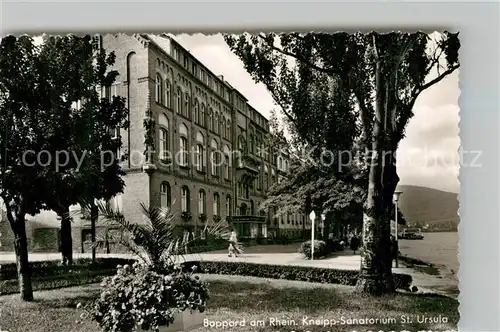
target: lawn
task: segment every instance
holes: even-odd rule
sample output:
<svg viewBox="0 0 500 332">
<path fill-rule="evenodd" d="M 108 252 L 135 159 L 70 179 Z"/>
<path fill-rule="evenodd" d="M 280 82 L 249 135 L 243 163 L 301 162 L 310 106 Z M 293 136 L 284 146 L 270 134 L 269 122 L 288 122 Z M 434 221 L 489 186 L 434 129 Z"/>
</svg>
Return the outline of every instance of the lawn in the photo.
<svg viewBox="0 0 500 332">
<path fill-rule="evenodd" d="M 377 298 L 366 297 L 353 293 L 353 287 L 235 276 L 204 275 L 200 278 L 210 281 L 211 298 L 207 311 L 207 320 L 214 322 L 246 320 L 246 327 L 225 328 L 226 331 L 257 332 L 271 331 L 332 332 L 369 331 L 367 330 L 398 331 L 404 330 L 413 331 L 427 330 L 438 331 L 456 329 L 459 320 L 458 301 L 449 298 L 432 295 L 402 294 Z M 78 324 L 80 313 L 76 308 L 77 303 L 88 301 L 98 296 L 98 284 L 37 292 L 33 303 L 24 303 L 18 300 L 17 295 L 12 295 L 0 297 L 0 330 L 12 332 L 33 332 L 37 331 L 58 332 L 99 332 L 98 326 L 89 320 Z M 305 326 L 301 322 L 304 318 L 321 320 L 330 319 L 339 320 L 336 325 L 326 327 L 313 325 Z M 371 325 L 349 324 L 350 319 L 379 319 L 379 324 Z M 290 324 L 296 322 L 297 326 L 269 326 L 272 319 L 283 320 Z M 202 327 L 197 332 L 214 332 L 222 329 L 213 327 Z M 418 323 L 419 317 L 433 318 L 434 322 Z M 249 322 L 262 322 L 265 326 L 251 327 Z M 402 317 L 407 317 L 407 323 L 402 323 Z"/>
</svg>

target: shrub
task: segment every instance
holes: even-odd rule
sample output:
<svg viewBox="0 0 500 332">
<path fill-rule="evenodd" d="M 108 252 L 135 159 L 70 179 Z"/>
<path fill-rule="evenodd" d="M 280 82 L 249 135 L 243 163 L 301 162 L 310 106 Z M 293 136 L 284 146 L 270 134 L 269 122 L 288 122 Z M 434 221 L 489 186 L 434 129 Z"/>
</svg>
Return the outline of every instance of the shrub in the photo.
<svg viewBox="0 0 500 332">
<path fill-rule="evenodd" d="M 330 253 L 344 250 L 344 248 L 341 244 L 341 242 L 339 239 L 333 238 L 332 239 L 328 239 L 326 243 L 326 249 L 328 253 Z"/>
<path fill-rule="evenodd" d="M 177 314 L 187 309 L 204 312 L 208 295 L 208 285 L 200 280 L 190 272 L 183 272 L 180 267 L 172 266 L 173 270 L 170 274 L 166 275 L 155 272 L 150 266 L 136 263 L 132 266 L 128 265 L 118 267 L 116 275 L 105 278 L 101 284 L 101 296 L 95 301 L 86 306 L 85 313 L 89 315 L 91 319 L 96 321 L 103 330 L 112 332 L 131 331 L 137 328 L 147 331 L 155 331 L 161 326 L 170 325 L 174 320 Z"/>
<path fill-rule="evenodd" d="M 199 273 L 212 274 L 249 276 L 264 278 L 293 280 L 302 281 L 345 285 L 352 286 L 356 285 L 359 274 L 359 270 L 348 270 L 321 268 L 302 266 L 290 266 L 236 262 L 227 262 L 191 261 L 182 264 L 184 271 L 190 271 L 194 266 Z M 405 274 L 393 274 L 394 283 L 397 289 L 409 290 L 412 283 L 412 276 Z"/>
<path fill-rule="evenodd" d="M 326 245 L 324 241 L 319 240 L 315 240 L 314 243 L 314 259 L 325 257 L 328 253 Z M 311 240 L 309 240 L 302 243 L 299 249 L 299 253 L 300 253 L 305 256 L 305 258 L 310 259 L 311 259 Z"/>
<path fill-rule="evenodd" d="M 30 262 L 31 273 L 33 278 L 56 276 L 70 274 L 79 274 L 88 271 L 102 271 L 115 270 L 117 265 L 133 264 L 135 260 L 123 258 L 97 258 L 95 263 L 93 265 L 91 259 L 84 258 L 82 259 L 76 259 L 71 266 L 64 266 L 60 264 L 60 261 L 46 261 Z M 2 264 L 0 271 L 0 280 L 6 280 L 17 279 L 17 271 L 15 263 L 10 263 L 6 264 Z"/>
</svg>

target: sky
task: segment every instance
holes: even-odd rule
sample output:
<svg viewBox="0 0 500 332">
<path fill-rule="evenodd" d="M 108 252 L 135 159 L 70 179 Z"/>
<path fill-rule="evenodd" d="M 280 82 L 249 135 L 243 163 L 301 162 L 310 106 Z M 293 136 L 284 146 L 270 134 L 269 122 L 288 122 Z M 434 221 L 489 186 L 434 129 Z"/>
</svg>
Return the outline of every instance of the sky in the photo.
<svg viewBox="0 0 500 332">
<path fill-rule="evenodd" d="M 400 184 L 421 186 L 453 192 L 459 192 L 459 169 L 458 150 L 460 145 L 459 132 L 459 114 L 458 99 L 460 92 L 458 82 L 458 70 L 440 82 L 422 93 L 417 100 L 414 110 L 415 115 L 410 121 L 406 130 L 406 137 L 401 141 L 397 154 Z M 187 49 L 215 74 L 224 76 L 224 79 L 246 96 L 252 106 L 269 119 L 271 110 L 279 110 L 272 98 L 263 84 L 256 84 L 244 68 L 242 63 L 237 56 L 233 54 L 220 34 L 216 34 L 208 36 L 201 34 L 184 34 L 173 37 Z"/>
</svg>

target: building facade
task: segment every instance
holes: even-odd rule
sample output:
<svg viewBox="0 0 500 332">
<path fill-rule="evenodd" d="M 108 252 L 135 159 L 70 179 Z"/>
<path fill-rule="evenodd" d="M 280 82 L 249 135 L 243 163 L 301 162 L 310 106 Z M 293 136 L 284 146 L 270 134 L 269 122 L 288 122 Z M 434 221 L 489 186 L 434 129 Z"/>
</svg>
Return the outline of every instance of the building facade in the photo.
<svg viewBox="0 0 500 332">
<path fill-rule="evenodd" d="M 101 36 L 101 46 L 108 52 L 114 51 L 116 57 L 113 69 L 120 73 L 113 86 L 102 92 L 104 96 L 118 95 L 127 99 L 129 128 L 117 132 L 123 143 L 120 153 L 128 156 L 123 163 L 125 187 L 124 193 L 115 197 L 111 203 L 126 216 L 130 222 L 144 222 L 140 204 L 170 207 L 173 213 L 179 216 L 179 229 L 203 236 L 202 231 L 206 224 L 221 219 L 228 218 L 242 239 L 263 239 L 279 237 L 300 238 L 311 227 L 308 218 L 298 213 L 279 216 L 273 211 L 260 211 L 259 206 L 265 199 L 268 188 L 285 176 L 288 170 L 287 155 L 271 150 L 266 139 L 270 129 L 268 120 L 249 104 L 245 96 L 227 82 L 223 77 L 212 72 L 171 36 L 142 34 L 110 34 Z M 30 248 L 37 251 L 56 251 L 60 235 L 60 223 L 54 212 L 46 211 L 31 219 L 29 228 Z M 72 229 L 74 250 L 90 251 L 90 221 L 75 214 Z M 98 230 L 98 237 L 102 238 L 115 229 L 108 230 L 103 224 Z M 8 223 L 4 220 L 0 226 L 4 234 L 12 235 Z M 0 250 L 10 250 L 12 246 L 8 245 Z"/>
<path fill-rule="evenodd" d="M 171 36 L 138 34 L 132 35 L 119 34 L 102 36 L 102 45 L 108 52 L 113 51 L 116 56 L 115 68 L 119 73 L 112 93 L 125 97 L 128 103 L 130 128 L 119 133 L 123 141 L 122 153 L 126 153 L 128 158 L 124 164 L 126 188 L 124 194 L 117 198 L 117 204 L 128 218 L 140 220 L 138 204 L 142 202 L 171 208 L 174 213 L 181 216 L 181 228 L 199 235 L 207 222 L 229 217 L 241 238 L 266 238 L 277 235 L 280 229 L 294 229 L 290 234 L 307 227 L 304 216 L 294 216 L 281 223 L 275 223 L 273 213 L 259 210 L 259 206 L 265 199 L 267 189 L 281 177 L 286 175 L 288 164 L 284 156 L 278 156 L 277 151 L 271 151 L 266 139 L 269 132 L 269 121 L 250 105 L 245 97 L 220 75 L 214 74 Z M 154 126 L 149 129 L 144 124 L 151 119 Z"/>
</svg>

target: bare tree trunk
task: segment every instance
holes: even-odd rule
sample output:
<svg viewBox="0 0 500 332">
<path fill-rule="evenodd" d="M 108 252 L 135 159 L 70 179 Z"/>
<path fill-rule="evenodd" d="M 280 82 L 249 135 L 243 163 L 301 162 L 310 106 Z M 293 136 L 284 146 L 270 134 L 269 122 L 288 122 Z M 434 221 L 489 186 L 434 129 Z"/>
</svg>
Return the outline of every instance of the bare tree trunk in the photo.
<svg viewBox="0 0 500 332">
<path fill-rule="evenodd" d="M 92 257 L 92 263 L 96 263 L 96 246 L 95 248 L 96 241 L 96 224 L 98 217 L 98 208 L 96 204 L 92 200 L 91 206 L 90 217 L 91 225 L 91 229 Z"/>
<path fill-rule="evenodd" d="M 73 264 L 73 248 L 72 244 L 71 223 L 71 219 L 68 207 L 65 207 L 65 211 L 62 213 L 60 213 L 61 221 L 61 242 L 62 264 L 69 266 Z"/>
<path fill-rule="evenodd" d="M 31 278 L 31 272 L 28 257 L 28 244 L 26 230 L 25 219 L 25 215 L 18 215 L 12 228 L 15 236 L 15 241 L 14 245 L 15 249 L 16 261 L 20 296 L 23 301 L 33 301 L 33 292 Z"/>
<path fill-rule="evenodd" d="M 357 287 L 358 291 L 375 295 L 385 294 L 394 292 L 394 285 L 392 275 L 390 229 L 389 213 L 392 203 L 392 197 L 396 182 L 393 177 L 396 173 L 393 163 L 394 149 L 386 144 L 389 140 L 390 133 L 385 126 L 385 119 L 388 111 L 387 100 L 384 95 L 385 87 L 380 58 L 376 64 L 375 83 L 376 87 L 375 113 L 369 159 L 369 180 L 367 197 L 364 206 L 361 254 L 361 264 Z M 375 53 L 378 57 L 375 40 L 374 39 Z"/>
</svg>

